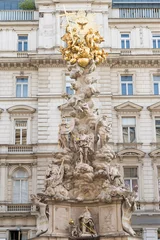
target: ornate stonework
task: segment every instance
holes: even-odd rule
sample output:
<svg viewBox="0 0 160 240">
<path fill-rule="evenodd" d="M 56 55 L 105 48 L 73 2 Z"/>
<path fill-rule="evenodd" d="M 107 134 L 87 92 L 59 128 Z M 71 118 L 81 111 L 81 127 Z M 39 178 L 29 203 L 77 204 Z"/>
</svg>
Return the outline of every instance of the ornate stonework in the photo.
<svg viewBox="0 0 160 240">
<path fill-rule="evenodd" d="M 133 236 L 136 236 L 130 225 L 130 219 L 135 207 L 135 194 L 126 189 L 117 165 L 113 163 L 115 157 L 115 153 L 109 143 L 112 129 L 112 124 L 108 119 L 108 115 L 99 116 L 95 108 L 93 99 L 99 92 L 94 85 L 97 79 L 90 74 L 96 69 L 96 65 L 102 63 L 105 59 L 107 55 L 104 50 L 100 49 L 99 45 L 103 40 L 98 31 L 88 27 L 88 18 L 84 15 L 77 13 L 76 18 L 71 20 L 76 24 L 70 25 L 69 20 L 66 29 L 66 33 L 61 39 L 67 43 L 67 48 L 61 48 L 62 56 L 68 63 L 68 69 L 70 76 L 74 81 L 72 84 L 75 94 L 71 95 L 64 94 L 63 96 L 66 102 L 58 107 L 60 111 L 68 110 L 68 115 L 72 118 L 68 124 L 64 117 L 59 127 L 59 144 L 62 150 L 54 155 L 54 159 L 49 163 L 45 178 L 45 188 L 44 192 L 37 195 L 42 199 L 37 202 L 33 197 L 35 204 L 41 208 L 40 203 L 44 201 L 53 201 L 61 203 L 64 201 L 70 203 L 71 201 L 76 202 L 78 205 L 86 201 L 102 203 L 106 206 L 97 213 L 100 217 L 99 232 L 96 231 L 94 221 L 90 210 L 86 207 L 84 213 L 76 216 L 77 225 L 72 221 L 70 222 L 71 228 L 70 232 L 72 237 L 95 236 L 98 234 L 114 233 L 123 227 L 124 231 Z M 53 208 L 58 220 L 63 215 L 64 221 L 62 225 L 66 228 L 66 218 L 68 215 L 64 208 Z M 47 220 L 43 211 L 43 216 L 46 220 L 44 225 L 40 226 L 38 216 L 37 221 L 38 234 L 44 232 L 47 227 Z M 55 231 L 59 231 L 64 229 L 59 224 L 60 221 L 56 223 Z M 119 205 L 112 204 L 114 198 L 119 199 Z M 117 228 L 118 224 L 114 221 L 119 218 L 122 226 Z M 122 205 L 122 216 L 120 209 Z"/>
</svg>

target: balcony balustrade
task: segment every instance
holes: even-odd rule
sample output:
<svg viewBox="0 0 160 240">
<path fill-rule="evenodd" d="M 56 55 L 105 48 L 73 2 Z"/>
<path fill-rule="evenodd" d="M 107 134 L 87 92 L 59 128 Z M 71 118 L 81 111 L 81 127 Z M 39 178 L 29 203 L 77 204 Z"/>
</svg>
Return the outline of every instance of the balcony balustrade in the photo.
<svg viewBox="0 0 160 240">
<path fill-rule="evenodd" d="M 120 9 L 119 10 L 119 18 L 157 18 L 155 19 L 160 18 L 160 8 L 155 8 L 151 9 L 147 8 L 122 8 Z"/>
<path fill-rule="evenodd" d="M 36 12 L 32 10 L 1 10 L 0 13 L 0 21 L 27 21 L 38 20 L 37 18 L 37 14 L 35 14 Z"/>
<path fill-rule="evenodd" d="M 27 204 L 18 203 L 20 204 L 16 203 L 18 204 L 8 203 L 2 203 L 4 204 L 0 204 L 0 213 L 15 213 L 16 211 L 16 213 L 20 212 L 18 213 L 23 212 L 36 212 L 36 206 L 29 203 L 28 204 L 26 203 Z"/>
</svg>

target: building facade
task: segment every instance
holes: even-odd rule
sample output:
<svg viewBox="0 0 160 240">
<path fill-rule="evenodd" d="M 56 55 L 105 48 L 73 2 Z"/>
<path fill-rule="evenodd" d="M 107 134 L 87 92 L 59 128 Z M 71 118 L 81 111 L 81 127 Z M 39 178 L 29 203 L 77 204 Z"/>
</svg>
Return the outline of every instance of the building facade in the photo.
<svg viewBox="0 0 160 240">
<path fill-rule="evenodd" d="M 100 31 L 105 40 L 102 46 L 109 54 L 107 60 L 103 65 L 99 66 L 94 74 L 98 80 L 97 85 L 101 93 L 95 100 L 99 114 L 107 114 L 113 127 L 111 144 L 118 155 L 114 161 L 118 163 L 126 185 L 132 190 L 137 191 L 137 210 L 134 214 L 132 220 L 133 227 L 144 240 L 159 240 L 160 212 L 160 98 L 160 5 L 155 1 L 145 1 L 91 0 L 84 1 L 60 0 L 36 0 L 37 11 L 27 10 L 18 10 L 18 1 L 0 1 L 0 124 L 0 233 L 0 240 L 25 240 L 35 236 L 36 228 L 36 210 L 30 200 L 30 194 L 35 194 L 43 191 L 44 187 L 45 174 L 49 161 L 53 159 L 53 152 L 58 151 L 58 127 L 63 116 L 68 122 L 69 118 L 66 111 L 61 114 L 57 107 L 65 101 L 61 96 L 64 92 L 72 94 L 70 86 L 71 82 L 66 65 L 62 58 L 58 48 L 64 44 L 61 40 L 66 22 L 64 14 L 64 5 L 67 12 L 82 10 L 95 13 L 95 22 L 101 26 Z"/>
</svg>

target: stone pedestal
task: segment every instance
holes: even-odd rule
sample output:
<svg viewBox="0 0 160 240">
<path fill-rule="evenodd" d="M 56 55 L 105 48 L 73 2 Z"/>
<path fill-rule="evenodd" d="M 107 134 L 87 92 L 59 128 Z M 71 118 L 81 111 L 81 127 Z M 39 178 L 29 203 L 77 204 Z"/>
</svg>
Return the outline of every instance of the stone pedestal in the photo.
<svg viewBox="0 0 160 240">
<path fill-rule="evenodd" d="M 68 201 L 64 202 L 48 201 L 49 211 L 49 227 L 47 232 L 39 237 L 33 239 L 38 239 L 45 240 L 50 240 L 52 239 L 59 240 L 63 238 L 63 240 L 67 239 L 88 240 L 92 239 L 105 240 L 138 240 L 139 238 L 129 236 L 124 232 L 122 228 L 121 205 L 121 199 L 115 199 L 110 203 L 106 203 L 90 201 L 79 202 L 77 201 Z M 74 221 L 75 225 L 79 224 L 78 220 L 79 216 L 84 212 L 85 207 L 88 207 L 93 219 L 95 225 L 95 229 L 97 233 L 97 236 L 91 236 L 71 237 L 69 221 L 72 219 Z"/>
</svg>

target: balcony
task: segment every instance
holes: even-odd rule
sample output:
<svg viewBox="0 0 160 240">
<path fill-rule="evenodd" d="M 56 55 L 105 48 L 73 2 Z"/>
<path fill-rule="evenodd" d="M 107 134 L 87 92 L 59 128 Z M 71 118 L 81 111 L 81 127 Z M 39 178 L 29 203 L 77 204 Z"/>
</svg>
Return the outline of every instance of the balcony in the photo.
<svg viewBox="0 0 160 240">
<path fill-rule="evenodd" d="M 0 205 L 0 213 L 27 213 L 36 212 L 36 206 L 29 203 L 23 204 L 19 203 L 21 204 L 4 203 L 3 203 L 1 204 Z"/>
<path fill-rule="evenodd" d="M 1 10 L 0 13 L 0 21 L 29 21 L 38 20 L 38 12 L 31 10 Z"/>
<path fill-rule="evenodd" d="M 119 11 L 119 18 L 151 18 L 156 19 L 160 18 L 160 8 L 149 8 L 151 9 L 147 8 L 120 8 Z"/>
<path fill-rule="evenodd" d="M 33 151 L 33 146 L 31 145 L 9 145 L 8 148 L 8 153 L 32 153 Z"/>
</svg>

